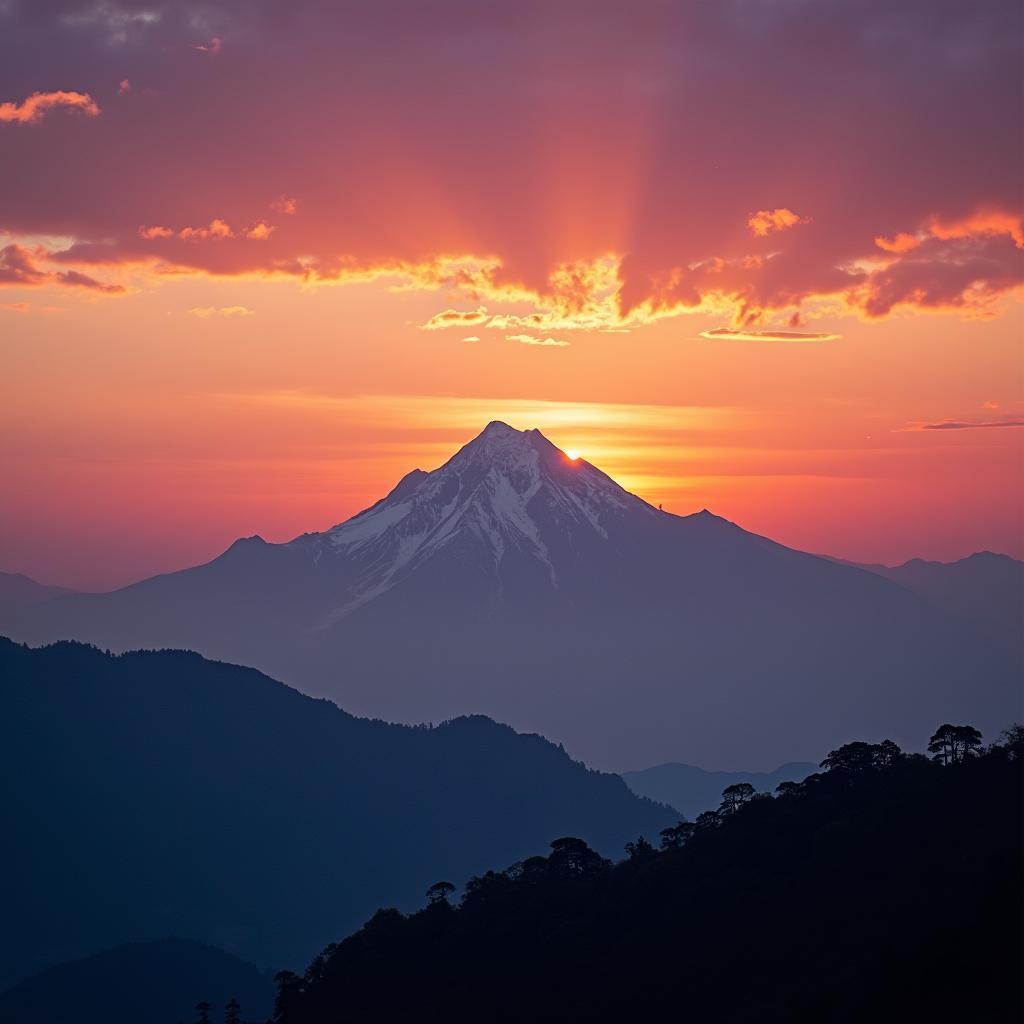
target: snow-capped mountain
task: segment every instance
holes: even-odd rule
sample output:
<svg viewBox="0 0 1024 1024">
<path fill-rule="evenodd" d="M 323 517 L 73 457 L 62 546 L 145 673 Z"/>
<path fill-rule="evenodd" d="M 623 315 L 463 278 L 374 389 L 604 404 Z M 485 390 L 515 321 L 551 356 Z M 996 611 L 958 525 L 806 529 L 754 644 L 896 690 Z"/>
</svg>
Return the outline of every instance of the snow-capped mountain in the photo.
<svg viewBox="0 0 1024 1024">
<path fill-rule="evenodd" d="M 292 545 L 312 551 L 313 561 L 347 559 L 356 569 L 348 601 L 330 612 L 327 621 L 335 621 L 404 581 L 431 560 L 448 552 L 463 560 L 471 560 L 495 582 L 495 600 L 501 600 L 506 575 L 530 569 L 554 589 L 559 586 L 559 562 L 567 553 L 574 562 L 595 542 L 608 542 L 632 519 L 658 516 L 659 512 L 582 459 L 571 459 L 537 430 L 519 431 L 497 420 L 435 472 L 412 471 L 380 502 L 323 534 L 299 538 Z"/>
<path fill-rule="evenodd" d="M 871 572 L 786 548 L 704 511 L 683 518 L 655 509 L 585 461 L 571 459 L 539 433 L 494 422 L 433 473 L 414 469 L 380 502 L 330 530 L 271 545 L 256 537 L 239 541 L 211 563 L 147 580 L 110 594 L 65 596 L 0 615 L 0 632 L 31 643 L 73 637 L 117 650 L 139 647 L 181 647 L 259 668 L 316 696 L 329 696 L 352 713 L 414 723 L 478 711 L 565 743 L 574 755 L 611 770 L 675 759 L 744 770 L 797 757 L 814 757 L 853 736 L 919 744 L 929 728 L 947 719 L 998 731 L 1017 715 L 1021 647 L 1012 635 L 982 628 Z"/>
</svg>

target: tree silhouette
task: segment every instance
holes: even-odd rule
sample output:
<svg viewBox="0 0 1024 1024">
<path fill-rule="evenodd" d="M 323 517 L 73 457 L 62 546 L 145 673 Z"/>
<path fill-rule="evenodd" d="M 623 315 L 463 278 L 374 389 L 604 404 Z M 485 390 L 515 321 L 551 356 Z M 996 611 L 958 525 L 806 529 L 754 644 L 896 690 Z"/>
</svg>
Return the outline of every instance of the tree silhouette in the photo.
<svg viewBox="0 0 1024 1024">
<path fill-rule="evenodd" d="M 210 1003 L 206 1001 L 202 1001 L 196 1004 L 195 1009 L 198 1015 L 197 1020 L 197 1024 L 210 1024 L 210 1019 L 209 1015 L 211 1007 Z"/>
<path fill-rule="evenodd" d="M 698 815 L 694 823 L 695 831 L 700 832 L 704 832 L 712 830 L 716 828 L 721 824 L 722 816 L 719 811 L 709 810 Z"/>
<path fill-rule="evenodd" d="M 648 856 L 654 853 L 654 848 L 643 836 L 639 836 L 635 841 L 627 842 L 624 848 L 630 860 L 638 860 Z"/>
<path fill-rule="evenodd" d="M 695 824 L 683 819 L 674 825 L 660 831 L 662 849 L 678 849 L 685 845 L 693 835 L 695 828 Z"/>
<path fill-rule="evenodd" d="M 456 886 L 447 881 L 437 881 L 426 890 L 426 895 L 430 906 L 442 904 L 448 905 L 450 896 L 456 891 Z"/>
<path fill-rule="evenodd" d="M 735 783 L 723 789 L 720 811 L 727 813 L 734 813 L 744 804 L 748 802 L 755 796 L 756 790 L 750 783 Z"/>
<path fill-rule="evenodd" d="M 241 1017 L 240 1014 L 240 1003 L 233 997 L 225 1007 L 224 1016 L 224 1024 L 240 1024 Z"/>
<path fill-rule="evenodd" d="M 927 748 L 936 760 L 945 765 L 961 763 L 980 749 L 982 742 L 982 734 L 974 727 L 967 725 L 954 725 L 944 722 L 931 737 Z"/>
<path fill-rule="evenodd" d="M 562 837 L 551 842 L 552 852 L 548 859 L 549 866 L 556 875 L 565 878 L 582 878 L 592 876 L 600 871 L 608 862 L 588 846 L 585 841 L 576 837 Z"/>
<path fill-rule="evenodd" d="M 569 835 L 553 841 L 549 857 L 534 857 L 470 880 L 459 904 L 404 915 L 395 910 L 378 912 L 361 931 L 326 949 L 300 978 L 284 974 L 279 1006 L 296 997 L 276 1024 L 371 1024 L 415 1020 L 479 1024 L 481 1007 L 501 996 L 505 1020 L 673 1019 L 679 1016 L 681 991 L 692 1019 L 790 1024 L 821 1020 L 821 1008 L 851 1001 L 841 1020 L 1021 1019 L 1017 975 L 1022 935 L 1005 905 L 1020 894 L 1021 840 L 1018 809 L 1024 777 L 1014 751 L 1024 738 L 1020 728 L 975 756 L 980 737 L 971 727 L 949 726 L 949 755 L 965 762 L 953 771 L 926 757 L 905 757 L 891 742 L 850 744 L 829 754 L 829 770 L 779 788 L 779 799 L 742 790 L 722 801 L 729 807 L 750 805 L 742 814 L 712 811 L 663 831 L 661 853 L 639 838 L 626 846 L 630 859 L 612 866 L 580 839 Z M 899 962 L 880 958 L 870 939 L 882 929 L 899 934 Z M 772 929 L 752 945 L 749 935 L 752 913 Z M 935 840 L 953 810 L 958 825 Z M 822 942 L 822 924 L 843 922 Z M 744 962 L 744 985 L 736 985 L 736 963 Z"/>
<path fill-rule="evenodd" d="M 834 750 L 821 762 L 821 766 L 827 770 L 854 775 L 870 770 L 887 768 L 903 757 L 903 753 L 897 744 L 890 740 L 886 740 L 879 744 L 873 744 L 860 741 L 851 742 Z"/>
<path fill-rule="evenodd" d="M 1024 725 L 1014 724 L 1002 732 L 999 738 L 1001 748 L 1009 759 L 1017 760 L 1024 756 Z"/>
</svg>

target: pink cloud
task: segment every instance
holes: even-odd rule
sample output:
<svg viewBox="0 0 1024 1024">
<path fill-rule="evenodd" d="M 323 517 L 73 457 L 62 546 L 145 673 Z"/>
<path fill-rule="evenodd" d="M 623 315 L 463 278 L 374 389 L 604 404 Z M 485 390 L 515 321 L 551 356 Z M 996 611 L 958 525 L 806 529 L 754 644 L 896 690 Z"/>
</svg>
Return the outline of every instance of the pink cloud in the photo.
<svg viewBox="0 0 1024 1024">
<path fill-rule="evenodd" d="M 270 208 L 275 211 L 287 215 L 294 215 L 298 209 L 298 201 L 296 198 L 282 195 L 270 203 Z"/>
<path fill-rule="evenodd" d="M 275 226 L 268 225 L 264 222 L 260 222 L 245 231 L 244 235 L 247 239 L 261 241 L 269 239 L 272 233 L 276 230 Z"/>
<path fill-rule="evenodd" d="M 235 233 L 223 219 L 215 218 L 207 226 L 199 227 L 186 227 L 177 232 L 177 237 L 182 240 L 191 241 L 219 240 L 233 238 Z"/>
<path fill-rule="evenodd" d="M 219 37 L 213 36 L 207 44 L 193 44 L 193 49 L 211 56 L 217 56 L 222 52 L 223 46 L 223 40 Z"/>
<path fill-rule="evenodd" d="M 38 262 L 49 254 L 39 250 L 33 251 L 14 242 L 0 249 L 0 286 L 36 287 L 50 285 L 82 288 L 110 294 L 124 293 L 125 288 L 117 284 L 107 284 L 75 270 L 63 271 L 49 271 L 42 268 Z"/>
<path fill-rule="evenodd" d="M 762 238 L 772 232 L 784 231 L 799 224 L 808 223 L 810 218 L 804 218 L 785 207 L 771 210 L 759 210 L 748 217 L 747 224 L 753 234 Z"/>
<path fill-rule="evenodd" d="M 1013 0 L 960 4 L 907 0 L 896 19 L 887 0 L 827 6 L 808 0 L 758 5 L 756 33 L 734 4 L 570 3 L 573 15 L 536 26 L 547 6 L 524 0 L 512 18 L 506 5 L 453 0 L 429 15 L 417 6 L 397 24 L 382 4 L 359 7 L 300 0 L 283 22 L 263 5 L 212 0 L 204 6 L 204 34 L 240 40 L 222 60 L 180 62 L 196 42 L 196 22 L 164 5 L 160 22 L 140 26 L 118 58 L 128 78 L 160 89 L 142 117 L 134 103 L 112 104 L 90 131 L 0 131 L 0 222 L 14 237 L 71 236 L 75 241 L 59 259 L 87 273 L 89 266 L 151 265 L 153 272 L 270 275 L 330 283 L 397 275 L 409 287 L 447 290 L 452 307 L 493 305 L 497 329 L 559 338 L 569 329 L 623 330 L 646 320 L 703 308 L 749 332 L 792 319 L 816 302 L 868 319 L 901 310 L 997 311 L 997 300 L 1021 285 L 1020 137 L 1006 128 L 1024 120 L 1020 92 L 1004 86 L 1019 77 L 1019 5 Z M 106 81 L 111 57 L 109 31 L 100 24 L 52 25 L 20 4 L 7 18 L 0 51 L 22 96 L 73 67 L 83 82 Z M 486 145 L 466 146 L 465 119 L 496 127 Z M 299 216 L 264 236 L 258 218 L 273 196 L 274 214 Z M 15 59 L 18 40 L 32 40 L 32 75 Z M 467 42 L 467 58 L 454 64 L 444 54 L 453 41 Z M 364 59 L 372 46 L 388 49 L 387 67 Z M 431 104 L 421 102 L 423 81 L 434 82 Z M 535 70 L 524 90 L 523 60 Z M 534 96 L 559 98 L 538 109 Z M 537 154 L 527 172 L 522 153 Z"/>
<path fill-rule="evenodd" d="M 78 111 L 90 117 L 98 116 L 102 111 L 89 94 L 71 91 L 56 91 L 54 92 L 34 92 L 21 103 L 8 102 L 0 103 L 0 123 L 35 124 L 42 120 L 45 115 L 57 108 L 64 108 Z"/>
</svg>

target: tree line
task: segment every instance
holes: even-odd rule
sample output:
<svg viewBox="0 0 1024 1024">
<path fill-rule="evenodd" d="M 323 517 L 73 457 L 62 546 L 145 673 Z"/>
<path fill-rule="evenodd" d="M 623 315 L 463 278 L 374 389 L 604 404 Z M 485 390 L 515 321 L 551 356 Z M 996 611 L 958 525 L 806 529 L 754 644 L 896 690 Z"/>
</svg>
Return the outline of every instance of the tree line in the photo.
<svg viewBox="0 0 1024 1024">
<path fill-rule="evenodd" d="M 359 932 L 326 948 L 303 973 L 280 972 L 274 1019 L 277 1024 L 352 1021 L 572 1020 L 641 1013 L 668 1015 L 683 1007 L 705 1021 L 848 1021 L 970 1011 L 969 1020 L 1018 1009 L 1019 999 L 1007 984 L 1021 946 L 1013 899 L 1020 890 L 1020 784 L 1024 730 L 1016 725 L 987 747 L 972 726 L 942 724 L 928 743 L 929 756 L 904 753 L 894 742 L 851 742 L 833 750 L 804 782 L 779 784 L 773 797 L 741 782 L 724 789 L 720 806 L 663 830 L 657 850 L 644 836 L 627 844 L 623 861 L 611 863 L 574 835 L 554 839 L 548 852 L 469 879 L 456 902 L 456 885 L 444 879 L 428 887 L 424 909 L 409 916 L 381 909 Z"/>
</svg>

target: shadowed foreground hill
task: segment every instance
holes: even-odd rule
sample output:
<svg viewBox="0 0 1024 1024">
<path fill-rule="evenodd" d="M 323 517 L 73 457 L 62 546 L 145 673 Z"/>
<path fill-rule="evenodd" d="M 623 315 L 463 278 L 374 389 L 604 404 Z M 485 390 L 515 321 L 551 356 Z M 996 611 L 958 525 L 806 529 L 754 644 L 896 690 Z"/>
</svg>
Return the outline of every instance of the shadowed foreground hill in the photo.
<svg viewBox="0 0 1024 1024">
<path fill-rule="evenodd" d="M 0 898 L 6 923 L 0 941 L 0 987 L 37 969 L 123 943 L 176 935 L 218 945 L 266 967 L 301 964 L 327 941 L 356 927 L 381 903 L 417 906 L 425 887 L 446 871 L 459 878 L 526 854 L 559 833 L 576 832 L 609 853 L 640 832 L 656 836 L 669 810 L 633 795 L 619 777 L 592 772 L 541 737 L 522 735 L 482 717 L 457 719 L 435 728 L 399 726 L 354 718 L 327 701 L 311 699 L 257 672 L 179 652 L 138 652 L 114 657 L 84 645 L 65 643 L 34 650 L 0 639 L 0 773 L 7 840 L 3 845 Z"/>
<path fill-rule="evenodd" d="M 215 1021 L 220 1019 L 219 1009 L 234 1000 L 239 1003 L 244 1020 L 264 1020 L 269 1016 L 275 995 L 271 975 L 216 948 L 180 939 L 167 939 L 127 945 L 48 969 L 0 995 L 0 1024 L 173 1024 L 194 1019 L 193 1008 L 200 999 L 210 1002 L 215 1009 Z"/>
<path fill-rule="evenodd" d="M 323 953 L 302 977 L 279 975 L 278 1024 L 397 1022 L 680 1020 L 737 1024 L 955 1020 L 989 1022 L 1020 1020 L 1021 906 L 1021 742 L 946 767 L 919 757 L 905 758 L 889 742 L 848 745 L 830 755 L 828 772 L 783 785 L 780 797 L 753 797 L 742 785 L 726 791 L 722 809 L 666 831 L 663 852 L 632 843 L 629 859 L 613 867 L 575 838 L 557 840 L 549 857 L 538 857 L 471 881 L 457 909 L 437 890 L 436 901 L 411 917 L 382 910 L 359 932 Z"/>
</svg>

